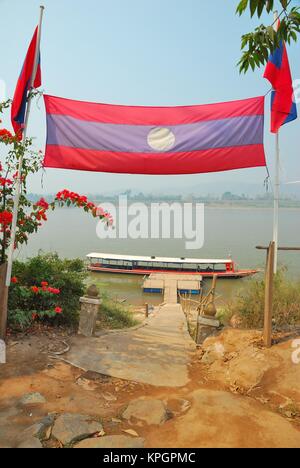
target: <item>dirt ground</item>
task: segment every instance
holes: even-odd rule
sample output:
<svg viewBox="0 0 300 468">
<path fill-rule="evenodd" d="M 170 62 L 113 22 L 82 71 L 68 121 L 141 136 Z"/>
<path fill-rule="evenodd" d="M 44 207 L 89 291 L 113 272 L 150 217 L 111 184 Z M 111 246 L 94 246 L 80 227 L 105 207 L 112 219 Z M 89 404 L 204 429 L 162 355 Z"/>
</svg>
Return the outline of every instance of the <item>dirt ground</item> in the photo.
<svg viewBox="0 0 300 468">
<path fill-rule="evenodd" d="M 293 341 L 298 334 L 287 334 L 278 336 L 278 343 L 270 350 L 261 349 L 261 333 L 228 329 L 216 337 L 208 339 L 202 348 L 197 350 L 189 367 L 189 383 L 184 387 L 179 388 L 157 387 L 85 372 L 59 360 L 59 355 L 53 353 L 63 350 L 69 337 L 56 332 L 43 332 L 28 336 L 11 336 L 8 341 L 7 354 L 8 364 L 0 366 L 0 447 L 14 447 L 16 439 L 23 430 L 50 414 L 75 413 L 96 416 L 101 420 L 106 435 L 123 434 L 129 429 L 145 439 L 145 446 L 154 448 L 169 447 L 300 447 L 300 364 L 292 363 Z M 164 401 L 171 415 L 170 419 L 160 426 L 148 426 L 139 422 L 129 423 L 121 418 L 121 414 L 130 401 L 140 397 L 155 398 Z M 30 392 L 40 392 L 47 401 L 40 405 L 20 406 L 20 397 Z M 50 439 L 44 446 L 55 448 L 61 446 L 56 440 Z"/>
</svg>

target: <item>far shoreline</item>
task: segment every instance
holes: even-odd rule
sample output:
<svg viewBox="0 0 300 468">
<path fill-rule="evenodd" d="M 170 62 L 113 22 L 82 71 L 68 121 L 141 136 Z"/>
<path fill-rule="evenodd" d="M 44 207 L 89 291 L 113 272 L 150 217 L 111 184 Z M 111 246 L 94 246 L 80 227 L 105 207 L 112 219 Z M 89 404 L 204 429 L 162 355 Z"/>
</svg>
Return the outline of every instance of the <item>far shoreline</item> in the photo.
<svg viewBox="0 0 300 468">
<path fill-rule="evenodd" d="M 212 208 L 223 209 L 223 208 L 230 209 L 257 209 L 272 210 L 273 212 L 273 207 L 271 206 L 248 205 L 242 206 L 234 204 L 216 204 L 204 203 L 205 207 L 208 208 Z M 280 210 L 296 211 L 300 211 L 300 206 L 290 207 L 283 206 L 279 208 L 281 209 Z"/>
</svg>

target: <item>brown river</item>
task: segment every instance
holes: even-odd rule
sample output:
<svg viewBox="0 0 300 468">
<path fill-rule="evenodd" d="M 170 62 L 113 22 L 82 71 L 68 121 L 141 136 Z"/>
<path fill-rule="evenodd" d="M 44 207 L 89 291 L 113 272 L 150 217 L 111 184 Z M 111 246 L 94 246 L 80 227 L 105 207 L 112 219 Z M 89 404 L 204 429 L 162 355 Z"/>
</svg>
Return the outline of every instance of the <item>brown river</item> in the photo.
<svg viewBox="0 0 300 468">
<path fill-rule="evenodd" d="M 49 252 L 56 252 L 63 257 L 77 257 L 84 258 L 89 252 L 100 252 L 122 254 L 168 256 L 172 257 L 225 258 L 230 255 L 240 268 L 263 268 L 265 261 L 265 253 L 256 249 L 256 245 L 267 245 L 272 237 L 272 210 L 265 208 L 231 208 L 205 207 L 205 239 L 203 249 L 186 251 L 184 239 L 99 239 L 96 234 L 97 221 L 86 214 L 77 209 L 59 209 L 49 215 L 49 220 L 41 229 L 39 233 L 32 236 L 28 245 L 22 248 L 17 254 L 18 259 L 22 259 L 36 254 L 40 251 Z M 143 280 L 140 276 L 119 275 L 103 273 L 92 273 L 90 279 L 113 296 L 138 305 L 147 302 L 154 304 L 161 302 L 161 297 L 154 295 L 147 295 L 143 293 L 141 288 Z M 300 246 L 300 209 L 282 209 L 280 213 L 280 245 L 285 246 Z M 219 280 L 217 290 L 219 304 L 226 302 L 242 288 L 247 280 Z M 288 275 L 292 278 L 300 278 L 300 252 L 286 252 L 279 254 L 279 262 L 288 268 Z M 209 287 L 208 279 L 205 283 L 205 289 Z"/>
</svg>

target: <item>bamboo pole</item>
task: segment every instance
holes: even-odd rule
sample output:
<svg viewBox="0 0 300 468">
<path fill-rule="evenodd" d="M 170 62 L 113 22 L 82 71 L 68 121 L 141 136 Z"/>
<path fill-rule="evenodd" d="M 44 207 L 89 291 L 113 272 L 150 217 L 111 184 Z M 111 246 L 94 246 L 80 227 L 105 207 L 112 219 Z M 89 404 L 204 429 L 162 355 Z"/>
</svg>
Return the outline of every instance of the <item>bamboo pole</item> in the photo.
<svg viewBox="0 0 300 468">
<path fill-rule="evenodd" d="M 18 167 L 18 176 L 16 182 L 16 186 L 14 199 L 13 214 L 11 230 L 10 246 L 8 252 L 8 260 L 5 265 L 1 265 L 0 286 L 0 336 L 3 340 L 6 336 L 7 314 L 8 290 L 11 283 L 11 279 L 13 258 L 15 241 L 17 221 L 22 181 L 22 173 L 23 155 L 20 156 Z M 40 6 L 40 14 L 38 30 L 37 45 L 35 53 L 33 72 L 30 80 L 29 89 L 30 91 L 33 87 L 33 86 L 37 71 L 39 55 L 41 34 L 42 18 L 43 18 L 44 6 Z M 25 122 L 23 134 L 23 142 L 25 142 L 31 105 L 31 97 L 29 94 L 25 117 Z"/>
<path fill-rule="evenodd" d="M 279 210 L 280 188 L 280 158 L 279 135 L 279 130 L 276 136 L 276 153 L 275 172 L 274 195 L 274 205 L 273 228 L 273 240 L 275 244 L 274 261 L 274 273 L 277 274 L 278 264 L 278 253 L 279 231 Z"/>
<path fill-rule="evenodd" d="M 280 188 L 280 152 L 279 133 L 279 129 L 276 134 L 275 145 L 275 170 L 274 193 L 274 201 L 273 224 L 273 242 L 275 243 L 274 260 L 274 273 L 277 274 L 278 264 L 278 252 L 279 230 L 279 210 Z M 277 33 L 279 26 L 279 20 L 278 11 L 274 11 L 274 29 Z"/>
<path fill-rule="evenodd" d="M 6 335 L 7 317 L 7 305 L 8 293 L 8 289 L 5 285 L 6 274 L 7 268 L 7 263 L 0 265 L 0 339 L 5 340 Z"/>
<path fill-rule="evenodd" d="M 13 211 L 13 216 L 11 229 L 11 233 L 10 244 L 8 252 L 7 270 L 6 277 L 6 286 L 9 287 L 11 283 L 11 278 L 13 258 L 17 223 L 19 204 L 21 192 L 22 180 L 23 154 L 21 155 L 19 160 L 18 169 L 18 176 L 16 182 Z M 38 66 L 40 46 L 42 21 L 43 19 L 44 6 L 40 6 L 40 14 L 38 30 L 37 43 L 35 54 L 33 70 L 29 85 L 29 91 L 31 91 L 33 87 L 36 76 Z M 28 100 L 26 110 L 24 128 L 23 133 L 23 137 L 22 141 L 25 142 L 27 134 L 28 124 L 31 107 L 32 98 L 29 93 Z"/>
</svg>

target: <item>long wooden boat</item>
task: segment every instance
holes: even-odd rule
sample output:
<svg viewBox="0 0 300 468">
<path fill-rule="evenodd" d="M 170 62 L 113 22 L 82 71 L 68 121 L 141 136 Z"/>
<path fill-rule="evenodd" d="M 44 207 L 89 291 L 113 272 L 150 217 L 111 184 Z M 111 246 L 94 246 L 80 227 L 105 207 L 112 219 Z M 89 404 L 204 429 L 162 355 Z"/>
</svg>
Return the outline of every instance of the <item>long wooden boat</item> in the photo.
<svg viewBox="0 0 300 468">
<path fill-rule="evenodd" d="M 222 278 L 242 278 L 256 274 L 259 270 L 249 269 L 238 269 L 232 259 L 207 259 L 183 258 L 175 258 L 147 256 L 121 255 L 102 253 L 91 253 L 87 255 L 89 263 L 88 270 L 95 272 L 100 272 L 124 274 L 139 275 L 149 275 L 152 273 L 177 273 L 189 275 L 200 274 L 204 277 L 211 277 L 215 275 Z"/>
</svg>

